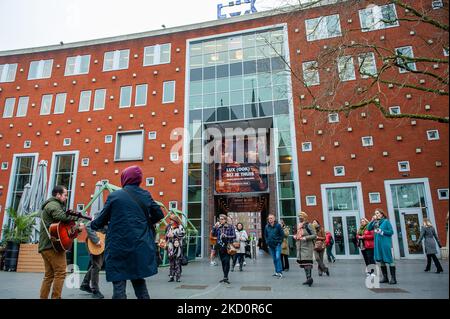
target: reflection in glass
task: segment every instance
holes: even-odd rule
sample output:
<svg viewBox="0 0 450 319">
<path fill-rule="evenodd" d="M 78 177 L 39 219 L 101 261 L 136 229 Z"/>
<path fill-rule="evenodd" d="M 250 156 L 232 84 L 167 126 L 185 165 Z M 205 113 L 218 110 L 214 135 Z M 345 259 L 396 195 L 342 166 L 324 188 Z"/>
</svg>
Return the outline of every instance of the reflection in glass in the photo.
<svg viewBox="0 0 450 319">
<path fill-rule="evenodd" d="M 344 255 L 346 254 L 345 249 L 344 236 L 343 232 L 342 217 L 333 217 L 332 219 L 333 225 L 333 229 L 335 244 L 335 251 L 336 255 Z"/>
<path fill-rule="evenodd" d="M 356 236 L 357 232 L 357 224 L 356 217 L 354 216 L 347 216 L 346 218 L 347 234 L 349 249 L 349 254 L 352 255 L 358 255 L 359 253 Z"/>
</svg>

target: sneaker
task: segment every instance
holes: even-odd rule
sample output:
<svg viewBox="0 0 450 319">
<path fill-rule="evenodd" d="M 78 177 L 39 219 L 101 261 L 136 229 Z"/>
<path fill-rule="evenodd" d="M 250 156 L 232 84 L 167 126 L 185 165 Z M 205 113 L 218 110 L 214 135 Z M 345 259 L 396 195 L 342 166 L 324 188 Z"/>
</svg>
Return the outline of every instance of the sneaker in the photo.
<svg viewBox="0 0 450 319">
<path fill-rule="evenodd" d="M 177 277 L 176 282 L 181 282 L 180 278 L 178 278 Z"/>
<path fill-rule="evenodd" d="M 277 273 L 277 277 L 280 279 L 284 277 L 283 276 L 282 273 Z"/>
<path fill-rule="evenodd" d="M 218 264 L 214 261 L 211 261 L 210 264 L 211 266 L 215 266 Z"/>
<path fill-rule="evenodd" d="M 244 266 L 246 266 L 246 262 L 244 260 L 243 265 Z"/>
<path fill-rule="evenodd" d="M 99 291 L 95 291 L 95 293 L 94 291 L 92 297 L 98 299 L 104 299 L 104 295 Z"/>
<path fill-rule="evenodd" d="M 223 282 L 229 284 L 230 284 L 229 280 L 228 279 L 224 279 Z"/>
<path fill-rule="evenodd" d="M 173 282 L 174 280 L 174 278 L 172 277 L 167 281 L 169 282 Z"/>
<path fill-rule="evenodd" d="M 271 276 L 275 277 L 278 277 L 278 273 L 275 273 Z"/>
<path fill-rule="evenodd" d="M 80 290 L 90 293 L 94 293 L 93 292 L 89 285 L 81 285 L 80 288 Z"/>
</svg>

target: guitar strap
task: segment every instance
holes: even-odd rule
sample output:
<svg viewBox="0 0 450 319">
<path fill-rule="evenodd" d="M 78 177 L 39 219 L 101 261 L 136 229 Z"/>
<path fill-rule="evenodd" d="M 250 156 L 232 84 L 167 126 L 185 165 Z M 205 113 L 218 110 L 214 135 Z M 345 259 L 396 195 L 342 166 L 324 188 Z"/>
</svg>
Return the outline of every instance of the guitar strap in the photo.
<svg viewBox="0 0 450 319">
<path fill-rule="evenodd" d="M 141 210 L 144 214 L 144 216 L 147 221 L 147 223 L 151 230 L 154 236 L 156 232 L 156 231 L 153 224 L 152 223 L 147 215 L 147 210 L 143 203 L 135 196 L 124 188 L 122 188 L 130 197 L 135 203 L 137 203 Z"/>
</svg>

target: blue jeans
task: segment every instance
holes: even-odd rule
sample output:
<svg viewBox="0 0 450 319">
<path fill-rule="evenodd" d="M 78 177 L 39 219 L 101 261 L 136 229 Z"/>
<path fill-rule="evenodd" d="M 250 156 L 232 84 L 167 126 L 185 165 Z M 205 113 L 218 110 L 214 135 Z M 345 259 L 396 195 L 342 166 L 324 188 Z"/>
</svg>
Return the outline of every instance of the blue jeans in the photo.
<svg viewBox="0 0 450 319">
<path fill-rule="evenodd" d="M 269 246 L 269 252 L 273 259 L 274 264 L 276 273 L 282 273 L 281 253 L 281 244 L 278 244 L 275 248 Z"/>
</svg>

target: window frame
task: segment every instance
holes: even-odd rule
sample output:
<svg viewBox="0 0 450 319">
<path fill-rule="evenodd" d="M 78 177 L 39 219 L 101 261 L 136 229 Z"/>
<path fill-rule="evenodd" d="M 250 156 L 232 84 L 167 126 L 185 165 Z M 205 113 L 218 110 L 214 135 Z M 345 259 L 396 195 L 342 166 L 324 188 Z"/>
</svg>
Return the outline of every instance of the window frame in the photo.
<svg viewBox="0 0 450 319">
<path fill-rule="evenodd" d="M 92 90 L 85 90 L 80 92 L 80 97 L 79 101 L 78 112 L 88 112 L 90 111 L 92 95 Z M 86 101 L 84 100 L 88 100 L 87 109 L 85 109 L 81 110 L 82 102 L 82 101 Z M 89 93 L 89 98 L 87 99 L 88 98 L 83 99 L 83 94 L 86 94 Z"/>
<path fill-rule="evenodd" d="M 338 177 L 345 176 L 345 166 L 341 165 L 337 165 L 339 166 L 334 166 L 333 168 L 334 176 Z M 340 168 L 342 168 L 342 173 L 339 174 L 336 170 Z"/>
<path fill-rule="evenodd" d="M 438 195 L 438 199 L 441 200 L 448 200 L 449 198 L 449 188 L 439 188 L 441 189 L 437 189 Z M 446 191 L 447 193 L 447 195 L 445 196 L 441 196 L 441 191 Z"/>
<path fill-rule="evenodd" d="M 129 68 L 130 58 L 130 49 L 120 49 L 122 50 L 105 51 L 104 56 L 102 72 L 108 72 L 112 71 L 125 70 Z M 127 52 L 127 63 L 126 67 L 120 67 L 121 56 L 122 52 Z M 112 53 L 112 62 L 111 69 L 106 69 L 106 61 L 110 59 L 108 58 L 107 60 L 106 56 L 108 53 Z"/>
<path fill-rule="evenodd" d="M 381 196 L 380 192 L 370 192 L 369 194 L 368 192 L 369 199 L 369 203 L 375 204 L 376 203 L 381 203 Z M 379 197 L 376 199 L 375 199 L 371 196 L 375 196 L 374 195 Z"/>
<path fill-rule="evenodd" d="M 339 113 L 333 112 L 335 113 L 329 113 L 328 116 L 328 123 L 332 124 L 335 123 L 339 123 L 340 121 Z M 335 120 L 332 120 L 333 115 L 334 116 L 336 117 Z"/>
<path fill-rule="evenodd" d="M 427 137 L 428 140 L 430 141 L 435 140 L 439 140 L 440 138 L 439 131 L 436 129 L 432 129 L 434 130 L 428 130 L 426 131 Z M 431 132 L 435 132 L 437 136 L 437 137 L 432 138 L 431 136 L 430 138 L 430 133 L 433 133 Z"/>
<path fill-rule="evenodd" d="M 2 118 L 13 118 L 14 114 L 15 107 L 16 103 L 16 98 L 14 97 L 10 97 L 5 99 L 3 114 Z M 8 101 L 12 101 L 12 106 L 7 104 Z"/>
<path fill-rule="evenodd" d="M 410 44 L 409 46 L 397 47 L 395 49 L 395 55 L 399 55 L 399 54 L 412 58 L 414 58 L 414 53 L 413 48 Z M 407 68 L 413 71 L 417 71 L 416 63 L 414 62 L 406 62 L 406 66 L 409 67 Z M 411 56 L 404 55 L 403 53 L 399 53 L 398 50 L 402 49 L 406 49 L 404 48 L 410 48 Z M 410 71 L 403 67 L 398 67 L 398 70 L 400 74 L 408 73 L 412 71 Z M 400 66 L 399 58 L 397 58 L 397 64 L 399 64 Z M 414 67 L 410 67 L 411 64 Z"/>
<path fill-rule="evenodd" d="M 316 195 L 307 195 L 309 196 L 305 196 L 305 200 L 306 206 L 317 206 L 317 199 Z M 309 200 L 310 200 L 313 199 L 313 200 L 312 204 Z"/>
<path fill-rule="evenodd" d="M 305 86 L 308 87 L 319 85 L 320 85 L 320 76 L 318 66 L 318 62 L 316 61 L 306 61 L 302 63 L 302 69 L 303 81 Z M 305 73 L 309 75 L 313 73 L 315 74 L 314 78 L 315 82 L 308 82 L 308 80 L 312 79 L 312 77 L 308 77 L 308 78 L 305 77 Z M 314 63 L 315 70 L 308 69 L 309 65 L 313 65 Z"/>
<path fill-rule="evenodd" d="M 338 13 L 309 19 L 305 19 L 305 28 L 306 38 L 308 42 L 338 37 L 342 36 L 342 30 L 340 20 L 340 15 Z M 338 27 L 336 30 L 339 34 L 334 36 L 328 28 L 328 19 L 337 15 L 338 23 Z M 310 29 L 308 24 L 310 21 L 319 21 L 315 22 L 315 26 L 311 29 Z M 322 34 L 325 30 L 327 34 Z M 310 30 L 312 30 L 309 34 L 308 31 Z"/>
<path fill-rule="evenodd" d="M 17 105 L 16 117 L 26 117 L 27 115 L 28 108 L 30 97 L 28 96 L 22 96 L 20 97 L 19 97 Z M 21 101 L 25 100 L 24 99 L 26 100 L 26 104 L 21 106 Z M 20 112 L 21 111 L 23 112 Z"/>
<path fill-rule="evenodd" d="M 0 73 L 0 83 L 7 83 L 14 82 L 16 78 L 17 73 L 18 63 L 7 63 L 5 64 L 1 64 L 0 66 L 3 66 Z M 8 81 L 8 75 L 11 73 L 9 72 L 13 73 L 12 79 L 9 79 Z M 14 66 L 14 72 L 11 72 L 10 68 L 12 67 L 10 66 Z"/>
<path fill-rule="evenodd" d="M 143 66 L 151 66 L 165 64 L 170 64 L 171 62 L 171 43 L 164 43 L 162 44 L 158 44 L 144 47 L 143 60 Z M 169 53 L 168 55 L 168 59 L 167 63 L 166 61 L 161 62 L 161 57 L 162 57 L 161 53 L 163 52 L 163 48 L 164 46 L 168 46 Z M 145 52 L 151 48 L 153 48 L 153 63 L 146 63 L 147 58 L 149 55 Z"/>
<path fill-rule="evenodd" d="M 45 60 L 39 60 L 31 61 L 30 63 L 28 75 L 27 80 L 33 80 L 51 78 L 52 74 L 53 64 L 54 60 L 52 59 L 49 59 Z M 36 77 L 31 77 L 30 73 L 32 69 L 32 65 L 33 65 L 37 62 Z M 44 76 L 45 67 L 45 63 L 49 61 L 51 61 L 50 63 L 49 72 L 48 76 Z"/>
<path fill-rule="evenodd" d="M 397 164 L 398 164 L 398 168 L 399 172 L 410 172 L 410 165 L 409 161 L 398 161 Z M 407 163 L 407 168 L 403 169 L 401 168 L 402 164 L 404 164 Z"/>
<path fill-rule="evenodd" d="M 90 68 L 90 63 L 91 57 L 90 53 L 85 55 L 80 55 L 68 57 L 66 59 L 66 64 L 65 69 L 64 76 L 73 76 L 80 75 L 89 74 Z M 84 72 L 79 71 L 81 70 L 82 62 L 84 57 L 88 57 L 87 64 L 87 70 L 88 71 Z M 74 59 L 74 64 L 73 71 L 74 72 L 69 74 L 68 71 L 69 59 Z"/>
<path fill-rule="evenodd" d="M 401 110 L 400 106 L 391 106 L 393 107 L 389 107 L 389 114 L 392 115 L 397 115 L 401 114 Z M 397 109 L 398 109 L 398 113 L 396 113 L 392 110 Z"/>
<path fill-rule="evenodd" d="M 61 93 L 57 93 L 55 97 L 55 101 L 54 110 L 53 114 L 64 114 L 65 112 L 66 105 L 67 99 L 67 93 L 63 92 Z M 63 103 L 62 111 L 58 110 L 57 111 L 57 107 L 59 100 L 60 98 L 61 100 L 61 96 L 64 96 Z"/>
<path fill-rule="evenodd" d="M 390 28 L 397 27 L 401 24 L 399 24 L 398 16 L 395 5 L 392 3 L 384 5 L 380 6 L 376 5 L 369 8 L 366 8 L 358 10 L 358 14 L 360 22 L 361 32 L 368 32 L 385 29 Z M 387 24 L 380 19 L 378 22 L 375 22 L 375 18 L 372 13 L 372 18 L 374 21 L 372 27 L 368 28 L 363 26 L 363 19 L 362 12 L 366 11 L 373 8 L 374 7 L 378 7 L 380 8 L 380 12 L 382 12 L 382 8 L 388 6 L 392 6 L 394 15 L 395 15 L 396 19 L 395 24 Z M 376 26 L 379 25 L 378 27 Z"/>
<path fill-rule="evenodd" d="M 116 132 L 116 137 L 114 153 L 114 161 L 116 162 L 133 161 L 138 161 L 143 160 L 144 156 L 144 144 L 145 146 L 144 130 L 131 130 L 127 131 L 121 131 Z M 119 158 L 120 150 L 121 137 L 127 135 L 135 135 L 133 134 L 137 135 L 140 134 L 142 138 L 142 147 L 140 156 L 136 157 Z"/>
<path fill-rule="evenodd" d="M 309 142 L 302 142 L 302 152 L 312 152 L 312 142 L 308 141 Z M 309 149 L 305 147 L 307 146 L 305 145 L 309 145 L 310 146 Z"/>
<path fill-rule="evenodd" d="M 106 97 L 107 89 L 103 88 L 99 88 L 101 89 L 95 89 L 94 94 L 94 100 L 93 107 L 93 111 L 97 111 L 104 110 L 106 106 Z M 99 98 L 98 99 L 99 92 L 104 92 L 104 94 L 102 100 L 100 100 L 102 107 L 100 108 L 96 107 L 96 102 L 97 102 Z"/>
<path fill-rule="evenodd" d="M 171 80 L 169 81 L 164 81 L 163 84 L 162 104 L 165 104 L 174 103 L 176 99 L 176 82 L 175 80 Z M 165 87 L 171 83 L 173 83 L 173 99 L 171 100 L 165 100 L 167 87 Z"/>
<path fill-rule="evenodd" d="M 133 89 L 132 85 L 127 85 L 125 86 L 121 86 L 120 89 L 119 107 L 120 108 L 129 108 L 131 107 L 131 103 L 132 99 Z M 128 104 L 124 105 L 122 105 L 123 99 L 123 90 L 126 90 L 124 89 L 129 89 L 129 99 L 127 100 Z"/>
<path fill-rule="evenodd" d="M 354 65 L 354 61 L 352 56 L 348 55 L 349 56 L 344 56 L 338 57 L 337 62 L 338 74 L 340 81 L 345 82 L 349 81 L 356 80 L 356 74 Z M 343 78 L 343 75 L 347 75 L 348 69 L 347 71 L 347 66 L 351 66 L 351 73 L 349 78 Z M 345 58 L 344 65 L 342 65 L 342 60 L 344 60 Z"/>
<path fill-rule="evenodd" d="M 155 177 L 146 177 L 145 179 L 146 185 L 147 187 L 151 187 L 155 186 Z M 151 184 L 150 182 L 151 180 Z"/>
<path fill-rule="evenodd" d="M 361 136 L 362 146 L 365 147 L 369 147 L 374 146 L 373 136 L 363 136 L 362 138 Z M 370 138 L 370 143 L 365 143 L 365 139 L 367 139 Z"/>
<path fill-rule="evenodd" d="M 135 101 L 134 106 L 139 107 L 143 106 L 147 106 L 148 100 L 148 84 L 144 83 L 145 84 L 140 84 L 136 85 L 135 90 Z M 137 104 L 138 98 L 138 94 L 139 90 L 137 89 L 140 87 L 145 87 L 145 100 L 143 104 Z"/>
<path fill-rule="evenodd" d="M 41 115 L 50 115 L 51 113 L 52 108 L 53 104 L 53 94 L 43 94 L 41 100 L 40 116 Z M 49 109 L 48 112 L 44 113 L 43 110 L 43 104 L 45 96 L 46 98 L 50 97 L 49 105 Z"/>
</svg>

